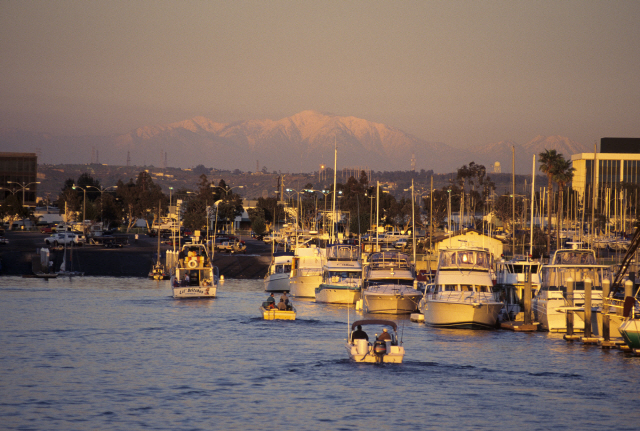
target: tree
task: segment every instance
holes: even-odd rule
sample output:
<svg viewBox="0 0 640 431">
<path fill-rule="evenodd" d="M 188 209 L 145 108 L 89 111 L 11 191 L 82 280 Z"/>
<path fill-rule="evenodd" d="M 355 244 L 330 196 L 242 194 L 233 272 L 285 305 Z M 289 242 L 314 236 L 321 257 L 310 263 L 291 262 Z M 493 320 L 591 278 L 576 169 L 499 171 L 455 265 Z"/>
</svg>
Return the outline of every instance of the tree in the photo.
<svg viewBox="0 0 640 431">
<path fill-rule="evenodd" d="M 563 209 L 563 192 L 566 184 L 572 181 L 575 169 L 571 166 L 571 162 L 563 158 L 562 154 L 560 154 L 555 167 L 554 180 L 558 184 L 559 192 L 559 199 L 558 218 L 559 222 L 557 238 L 557 248 L 560 248 L 560 232 L 562 231 Z"/>
<path fill-rule="evenodd" d="M 135 183 L 132 178 L 126 184 L 119 180 L 117 184 L 117 197 L 120 198 L 124 208 L 124 213 L 127 219 L 127 232 L 131 229 L 138 219 L 145 219 L 148 228 L 149 221 L 147 216 L 157 208 L 157 203 L 163 199 L 164 195 L 161 190 L 160 186 L 155 184 L 150 176 L 145 170 L 139 173 Z"/>
<path fill-rule="evenodd" d="M 551 250 L 551 197 L 553 186 L 553 181 L 557 165 L 561 155 L 555 150 L 549 150 L 545 149 L 545 152 L 539 153 L 541 166 L 540 167 L 540 171 L 547 175 L 548 180 L 547 201 L 547 255 L 549 255 Z"/>
</svg>

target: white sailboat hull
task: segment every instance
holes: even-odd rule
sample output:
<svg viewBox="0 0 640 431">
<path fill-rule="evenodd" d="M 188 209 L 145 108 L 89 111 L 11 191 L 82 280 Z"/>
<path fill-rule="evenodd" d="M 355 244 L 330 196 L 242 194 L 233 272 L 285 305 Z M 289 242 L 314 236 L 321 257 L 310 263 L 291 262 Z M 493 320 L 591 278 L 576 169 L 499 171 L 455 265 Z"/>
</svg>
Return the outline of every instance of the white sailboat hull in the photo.
<svg viewBox="0 0 640 431">
<path fill-rule="evenodd" d="M 458 303 L 449 301 L 435 300 L 427 300 L 422 303 L 421 309 L 426 323 L 432 326 L 468 328 L 480 327 L 487 328 L 494 328 L 496 324 L 498 315 L 504 304 L 498 302 Z"/>
</svg>

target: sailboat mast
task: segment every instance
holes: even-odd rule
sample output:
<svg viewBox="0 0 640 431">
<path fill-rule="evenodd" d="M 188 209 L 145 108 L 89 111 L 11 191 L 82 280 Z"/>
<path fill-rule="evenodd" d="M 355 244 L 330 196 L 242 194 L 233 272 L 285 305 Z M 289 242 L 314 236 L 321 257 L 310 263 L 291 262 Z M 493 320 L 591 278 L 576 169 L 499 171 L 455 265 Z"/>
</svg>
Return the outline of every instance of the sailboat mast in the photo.
<svg viewBox="0 0 640 431">
<path fill-rule="evenodd" d="M 536 157 L 534 153 L 533 158 L 532 173 L 531 196 L 531 214 L 530 237 L 530 246 L 529 255 L 531 256 L 533 253 L 533 235 L 534 219 L 534 215 L 535 181 L 535 177 Z"/>
<path fill-rule="evenodd" d="M 337 240 L 337 232 L 335 231 L 336 225 L 336 214 L 335 210 L 336 194 L 336 182 L 337 178 L 336 174 L 337 164 L 337 139 L 334 142 L 334 171 L 333 188 L 332 211 L 332 226 L 331 235 L 334 240 Z"/>
</svg>

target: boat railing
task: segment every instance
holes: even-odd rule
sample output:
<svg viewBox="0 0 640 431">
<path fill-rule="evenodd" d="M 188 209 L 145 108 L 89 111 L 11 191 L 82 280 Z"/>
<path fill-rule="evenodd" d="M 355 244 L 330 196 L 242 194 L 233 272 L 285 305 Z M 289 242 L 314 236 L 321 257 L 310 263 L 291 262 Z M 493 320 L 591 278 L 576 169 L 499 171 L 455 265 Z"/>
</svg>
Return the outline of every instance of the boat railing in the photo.
<svg viewBox="0 0 640 431">
<path fill-rule="evenodd" d="M 428 300 L 442 300 L 454 302 L 468 303 L 491 302 L 489 301 L 497 302 L 501 302 L 499 296 L 499 292 L 479 292 L 457 291 L 446 291 L 444 292 L 429 293 L 426 295 Z"/>
<path fill-rule="evenodd" d="M 291 277 L 306 276 L 319 276 L 323 274 L 322 268 L 295 268 L 297 269 L 293 269 L 291 273 Z"/>
</svg>

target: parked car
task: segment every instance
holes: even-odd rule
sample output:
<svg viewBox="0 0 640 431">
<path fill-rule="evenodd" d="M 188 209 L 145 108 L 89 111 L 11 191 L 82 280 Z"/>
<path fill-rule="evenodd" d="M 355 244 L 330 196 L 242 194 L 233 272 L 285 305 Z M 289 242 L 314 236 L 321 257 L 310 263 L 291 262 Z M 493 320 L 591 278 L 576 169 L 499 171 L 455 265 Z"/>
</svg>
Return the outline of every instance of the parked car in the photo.
<svg viewBox="0 0 640 431">
<path fill-rule="evenodd" d="M 79 235 L 73 232 L 58 232 L 53 234 L 45 239 L 45 243 L 49 246 L 53 246 L 55 247 L 61 245 L 73 245 L 80 246 L 85 243 L 85 238 L 83 235 Z"/>
</svg>

